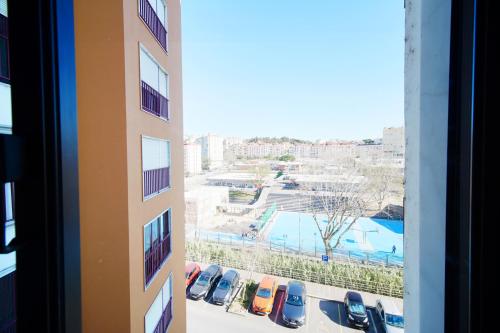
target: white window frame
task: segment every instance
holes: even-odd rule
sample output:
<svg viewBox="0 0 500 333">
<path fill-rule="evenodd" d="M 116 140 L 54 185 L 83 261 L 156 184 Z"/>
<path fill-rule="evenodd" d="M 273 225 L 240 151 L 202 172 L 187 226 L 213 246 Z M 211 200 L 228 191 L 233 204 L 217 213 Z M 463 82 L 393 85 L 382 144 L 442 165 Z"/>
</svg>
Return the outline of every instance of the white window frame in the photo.
<svg viewBox="0 0 500 333">
<path fill-rule="evenodd" d="M 157 82 L 158 87 L 157 92 L 163 96 L 167 99 L 167 105 L 169 112 L 169 116 L 167 119 L 157 116 L 146 111 L 142 107 L 142 97 L 141 84 L 139 84 L 140 105 L 140 109 L 147 114 L 154 117 L 166 122 L 170 122 L 172 117 L 170 98 L 170 75 L 168 71 L 164 68 L 148 50 L 143 44 L 139 42 L 139 78 L 142 83 L 143 80 L 142 72 L 143 74 L 141 63 L 141 58 L 143 53 L 150 58 L 150 59 L 158 68 L 157 78 L 158 84 Z M 160 90 L 160 71 L 166 76 L 166 92 L 164 96 Z"/>
<path fill-rule="evenodd" d="M 162 285 L 152 304 L 150 306 L 146 312 L 144 316 L 144 332 L 147 332 L 146 322 L 146 318 L 148 314 L 151 310 L 154 305 L 155 305 L 155 301 L 159 298 L 161 299 L 161 315 L 166 308 L 166 304 L 163 304 L 163 291 L 164 289 L 167 285 L 169 282 L 169 290 L 172 302 L 172 315 L 171 320 L 165 332 L 169 332 L 171 325 L 172 322 L 175 316 L 174 311 L 174 307 L 173 305 L 174 301 L 173 290 L 174 292 L 173 283 L 174 283 L 173 278 L 173 274 L 174 273 L 170 272 L 166 280 Z M 161 320 L 161 316 L 160 314 L 160 318 Z"/>
<path fill-rule="evenodd" d="M 171 150 L 172 146 L 171 145 L 171 141 L 167 139 L 163 139 L 155 137 L 145 135 L 141 135 L 141 166 L 142 188 L 142 192 L 143 202 L 144 202 L 160 194 L 172 190 L 172 165 Z M 169 177 L 169 186 L 163 189 L 158 192 L 148 195 L 150 196 L 145 196 L 144 189 L 145 184 L 144 179 L 144 165 L 143 163 L 144 159 L 143 140 L 144 138 L 149 139 L 167 142 L 169 149 L 168 153 Z"/>
</svg>

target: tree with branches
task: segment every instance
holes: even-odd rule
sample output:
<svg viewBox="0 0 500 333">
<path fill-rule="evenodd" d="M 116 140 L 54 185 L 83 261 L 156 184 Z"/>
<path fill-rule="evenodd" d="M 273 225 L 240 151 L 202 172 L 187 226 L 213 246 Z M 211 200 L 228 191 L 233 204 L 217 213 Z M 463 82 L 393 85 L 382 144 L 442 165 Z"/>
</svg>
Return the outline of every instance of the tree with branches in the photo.
<svg viewBox="0 0 500 333">
<path fill-rule="evenodd" d="M 331 257 L 334 249 L 338 247 L 343 237 L 366 211 L 367 205 L 365 198 L 365 187 L 364 177 L 354 173 L 350 175 L 339 177 L 335 180 L 323 183 L 318 187 L 309 189 L 309 196 L 310 200 L 309 207 L 312 211 L 312 215 L 324 245 L 326 254 Z M 336 238 L 334 245 L 331 242 Z"/>
</svg>

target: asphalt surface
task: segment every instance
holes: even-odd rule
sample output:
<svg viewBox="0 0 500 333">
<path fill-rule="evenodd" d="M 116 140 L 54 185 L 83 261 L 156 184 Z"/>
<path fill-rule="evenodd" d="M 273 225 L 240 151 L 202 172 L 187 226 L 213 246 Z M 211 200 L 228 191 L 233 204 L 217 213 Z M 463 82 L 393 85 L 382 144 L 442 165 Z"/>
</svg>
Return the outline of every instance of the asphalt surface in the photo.
<svg viewBox="0 0 500 333">
<path fill-rule="evenodd" d="M 360 330 L 348 327 L 347 322 L 347 316 L 344 309 L 343 303 L 339 301 L 308 296 L 306 303 L 306 323 L 303 327 L 296 329 L 286 327 L 282 322 L 281 315 L 284 299 L 284 291 L 279 290 L 276 295 L 272 313 L 267 316 L 259 316 L 249 312 L 243 315 L 226 312 L 226 307 L 214 305 L 211 302 L 212 291 L 208 294 L 206 298 L 196 301 L 187 298 L 187 333 L 254 333 L 287 332 L 294 331 L 312 333 L 334 333 L 363 332 Z M 366 332 L 383 333 L 384 331 L 379 318 L 374 309 L 367 307 L 370 324 L 370 329 Z"/>
</svg>

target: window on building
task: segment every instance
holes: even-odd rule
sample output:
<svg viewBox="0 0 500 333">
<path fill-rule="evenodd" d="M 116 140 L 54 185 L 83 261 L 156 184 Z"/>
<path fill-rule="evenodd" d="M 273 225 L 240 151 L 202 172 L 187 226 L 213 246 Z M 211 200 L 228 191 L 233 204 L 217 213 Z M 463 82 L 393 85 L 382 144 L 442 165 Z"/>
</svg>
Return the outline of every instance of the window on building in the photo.
<svg viewBox="0 0 500 333">
<path fill-rule="evenodd" d="M 167 51 L 167 8 L 165 0 L 139 0 L 139 14 L 142 19 L 148 27 L 160 44 L 165 51 Z"/>
<path fill-rule="evenodd" d="M 170 119 L 169 106 L 169 98 L 168 75 L 158 64 L 152 56 L 142 47 L 140 49 L 140 66 L 141 88 L 141 107 L 144 111 L 166 120 Z"/>
<path fill-rule="evenodd" d="M 172 319 L 172 274 L 170 274 L 153 303 L 149 309 L 145 316 L 145 333 L 153 333 L 166 332 L 168 329 Z"/>
<path fill-rule="evenodd" d="M 143 197 L 146 199 L 162 192 L 170 188 L 170 141 L 147 137 L 142 137 L 142 153 L 143 175 Z"/>
<path fill-rule="evenodd" d="M 170 235 L 171 231 L 171 210 L 169 209 L 144 226 L 144 258 L 145 280 L 146 287 L 151 281 L 164 263 L 171 252 L 171 239 Z"/>
<path fill-rule="evenodd" d="M 8 31 L 8 26 L 7 9 L 6 0 L 0 0 L 0 82 L 9 83 L 10 75 L 9 64 L 9 60 Z"/>
</svg>

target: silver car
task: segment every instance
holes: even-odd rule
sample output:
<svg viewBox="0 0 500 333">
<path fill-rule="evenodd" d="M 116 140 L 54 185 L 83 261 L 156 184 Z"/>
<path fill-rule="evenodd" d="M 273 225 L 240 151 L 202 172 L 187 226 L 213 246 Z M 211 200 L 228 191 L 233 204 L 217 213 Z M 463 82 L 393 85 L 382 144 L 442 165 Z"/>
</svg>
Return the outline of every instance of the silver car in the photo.
<svg viewBox="0 0 500 333">
<path fill-rule="evenodd" d="M 377 313 L 381 319 L 386 333 L 404 333 L 404 320 L 403 316 L 401 312 L 392 300 L 384 299 L 377 299 L 376 304 L 376 309 Z"/>
<path fill-rule="evenodd" d="M 202 298 L 207 295 L 214 284 L 222 274 L 222 268 L 217 265 L 211 265 L 201 273 L 196 281 L 191 287 L 189 291 L 189 295 L 191 299 L 197 300 Z"/>
<path fill-rule="evenodd" d="M 240 274 L 234 270 L 229 270 L 222 277 L 213 293 L 212 299 L 213 303 L 222 305 L 229 301 L 234 292 L 238 286 L 240 278 Z"/>
<path fill-rule="evenodd" d="M 293 280 L 289 281 L 286 289 L 285 302 L 282 312 L 282 318 L 285 325 L 292 327 L 299 327 L 305 324 L 306 293 L 305 283 Z"/>
</svg>

